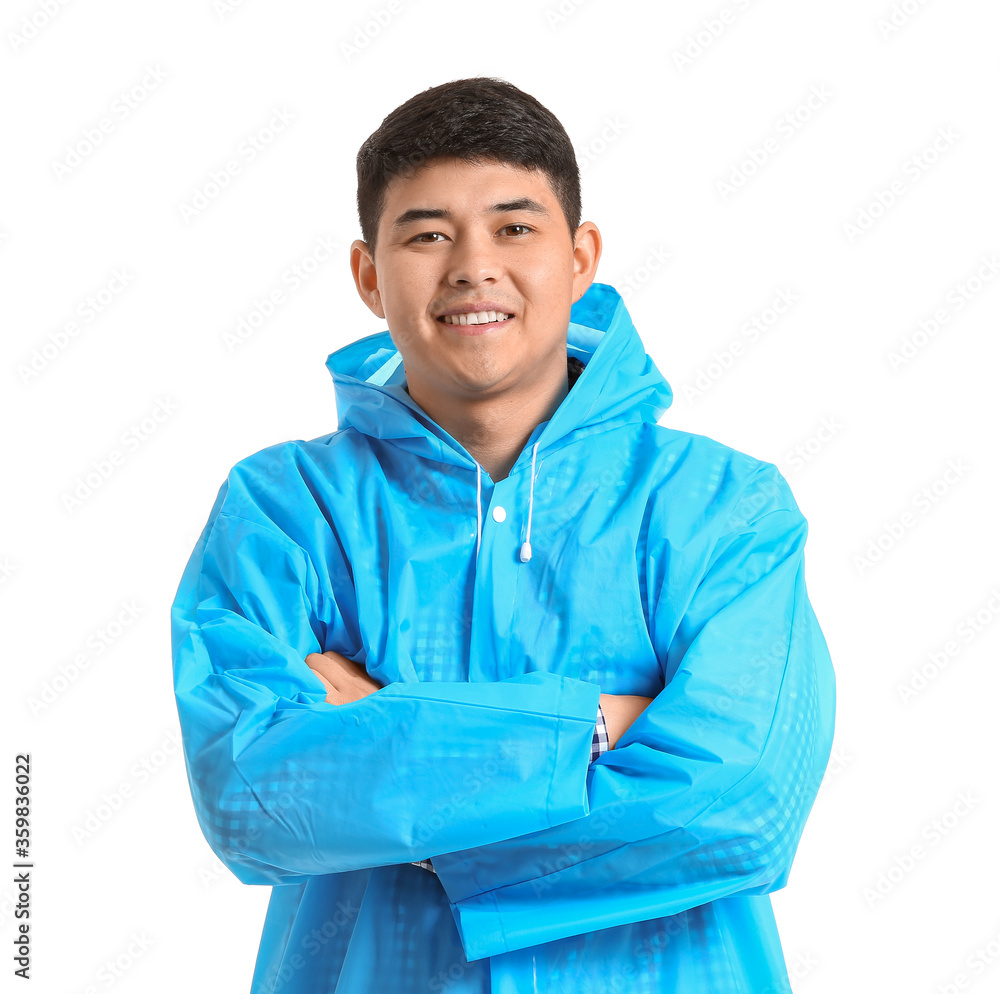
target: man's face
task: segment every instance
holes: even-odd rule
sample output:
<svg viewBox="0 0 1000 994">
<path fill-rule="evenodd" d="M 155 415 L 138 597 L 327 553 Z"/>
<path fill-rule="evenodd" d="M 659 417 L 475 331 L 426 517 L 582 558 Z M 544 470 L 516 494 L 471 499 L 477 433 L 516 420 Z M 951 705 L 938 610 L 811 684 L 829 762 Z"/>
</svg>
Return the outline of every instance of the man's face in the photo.
<svg viewBox="0 0 1000 994">
<path fill-rule="evenodd" d="M 555 370 L 566 373 L 566 336 L 571 306 L 590 287 L 600 254 L 600 235 L 590 222 L 580 225 L 575 246 L 559 203 L 544 173 L 492 162 L 470 163 L 451 158 L 433 161 L 410 177 L 396 177 L 388 188 L 373 260 L 364 242 L 352 245 L 352 266 L 359 291 L 373 312 L 384 318 L 402 357 L 410 393 L 418 403 L 433 397 L 446 404 L 469 402 L 553 381 Z M 499 319 L 465 326 L 444 320 L 444 314 L 499 311 Z"/>
</svg>

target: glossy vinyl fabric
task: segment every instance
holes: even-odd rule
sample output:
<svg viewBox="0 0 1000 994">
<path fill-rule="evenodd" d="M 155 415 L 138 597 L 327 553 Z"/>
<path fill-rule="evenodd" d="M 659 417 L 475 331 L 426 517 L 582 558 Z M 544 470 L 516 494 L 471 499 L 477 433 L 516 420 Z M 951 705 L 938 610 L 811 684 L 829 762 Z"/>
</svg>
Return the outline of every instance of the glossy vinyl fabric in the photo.
<svg viewBox="0 0 1000 994">
<path fill-rule="evenodd" d="M 212 848 L 242 883 L 273 886 L 252 986 L 254 994 L 397 992 L 762 994 L 790 990 L 768 894 L 784 885 L 833 745 L 834 670 L 803 581 L 806 522 L 776 467 L 703 437 L 657 425 L 672 398 L 613 287 L 595 283 L 572 309 L 567 350 L 587 365 L 549 421 L 536 426 L 508 477 L 497 483 L 408 397 L 401 360 L 387 331 L 347 345 L 326 360 L 335 384 L 340 428 L 319 438 L 273 445 L 239 462 L 224 481 L 179 585 L 172 612 L 175 688 L 189 779 L 199 824 Z M 330 648 L 362 663 L 383 689 L 349 706 L 331 706 L 304 656 Z M 600 692 L 656 698 L 611 751 L 588 761 Z M 437 875 L 410 862 L 432 857 Z"/>
</svg>

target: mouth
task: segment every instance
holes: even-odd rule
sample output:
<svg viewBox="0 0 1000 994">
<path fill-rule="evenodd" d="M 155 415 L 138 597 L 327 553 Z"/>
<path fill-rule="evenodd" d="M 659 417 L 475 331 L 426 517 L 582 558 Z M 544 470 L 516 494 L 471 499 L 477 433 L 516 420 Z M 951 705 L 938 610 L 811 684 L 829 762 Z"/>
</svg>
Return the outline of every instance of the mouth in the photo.
<svg viewBox="0 0 1000 994">
<path fill-rule="evenodd" d="M 436 320 L 440 323 L 444 324 L 460 335 L 479 335 L 497 330 L 510 324 L 514 319 L 514 314 L 492 311 L 440 316 Z"/>
</svg>

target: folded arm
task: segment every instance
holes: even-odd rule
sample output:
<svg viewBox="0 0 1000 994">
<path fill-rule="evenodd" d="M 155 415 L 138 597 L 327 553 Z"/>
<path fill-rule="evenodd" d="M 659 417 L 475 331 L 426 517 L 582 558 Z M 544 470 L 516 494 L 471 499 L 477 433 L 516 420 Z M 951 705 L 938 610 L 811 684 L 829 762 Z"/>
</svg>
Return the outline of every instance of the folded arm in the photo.
<svg viewBox="0 0 1000 994">
<path fill-rule="evenodd" d="M 305 552 L 243 500 L 238 514 L 227 512 L 225 485 L 181 579 L 172 611 L 175 690 L 190 785 L 201 828 L 213 849 L 243 883 L 289 884 L 302 876 L 405 862 L 520 835 L 584 816 L 589 809 L 585 785 L 600 688 L 595 684 L 538 671 L 495 683 L 397 682 L 340 707 L 326 703 L 327 688 L 304 661 L 310 653 L 321 653 L 328 620 L 316 617 L 319 580 Z"/>
<path fill-rule="evenodd" d="M 338 706 L 360 700 L 381 689 L 382 685 L 370 677 L 363 667 L 339 653 L 329 650 L 321 654 L 311 652 L 304 661 L 321 681 L 327 690 L 326 703 Z M 592 741 L 590 758 L 592 762 L 610 748 L 614 747 L 621 735 L 650 702 L 651 698 L 633 695 L 614 695 L 601 693 L 597 721 Z M 411 862 L 435 873 L 431 858 Z"/>
<path fill-rule="evenodd" d="M 667 916 L 729 895 L 766 893 L 783 886 L 830 753 L 833 732 L 834 682 L 829 653 L 806 594 L 803 555 L 807 525 L 793 502 L 735 522 L 718 540 L 704 574 L 696 585 L 665 654 L 666 686 L 609 752 L 592 765 L 588 782 L 591 810 L 587 815 L 540 832 L 434 858 L 434 865 L 451 903 L 468 958 L 475 959 L 624 923 Z M 664 583 L 679 591 L 686 586 L 665 577 Z"/>
</svg>

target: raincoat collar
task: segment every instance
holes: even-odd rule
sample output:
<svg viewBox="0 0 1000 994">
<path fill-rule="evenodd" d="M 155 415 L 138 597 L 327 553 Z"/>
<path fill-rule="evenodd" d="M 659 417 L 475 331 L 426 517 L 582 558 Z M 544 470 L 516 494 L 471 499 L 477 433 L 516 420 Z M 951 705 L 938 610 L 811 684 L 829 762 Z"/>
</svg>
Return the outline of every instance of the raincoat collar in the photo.
<svg viewBox="0 0 1000 994">
<path fill-rule="evenodd" d="M 671 388 L 647 354 L 619 293 L 612 286 L 595 282 L 572 308 L 567 333 L 567 353 L 582 360 L 586 367 L 549 420 L 542 422 L 534 429 L 511 472 L 517 471 L 524 461 L 568 440 L 629 422 L 657 422 L 673 401 Z M 330 354 L 325 363 L 334 381 L 340 429 L 351 427 L 373 437 L 387 440 L 418 455 L 444 463 L 479 468 L 471 454 L 417 405 L 405 390 L 405 370 L 388 330 L 358 340 Z"/>
</svg>

